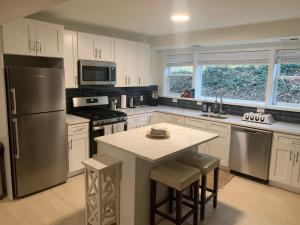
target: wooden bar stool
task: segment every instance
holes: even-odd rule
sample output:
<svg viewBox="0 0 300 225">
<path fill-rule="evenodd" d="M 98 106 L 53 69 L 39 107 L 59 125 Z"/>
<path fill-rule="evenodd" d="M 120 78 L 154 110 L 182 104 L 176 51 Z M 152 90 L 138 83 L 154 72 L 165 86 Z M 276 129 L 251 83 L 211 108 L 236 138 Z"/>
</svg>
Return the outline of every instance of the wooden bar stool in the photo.
<svg viewBox="0 0 300 225">
<path fill-rule="evenodd" d="M 187 218 L 193 215 L 193 225 L 198 225 L 198 204 L 199 194 L 198 190 L 199 182 L 200 170 L 195 168 L 172 161 L 157 167 L 151 170 L 150 174 L 151 180 L 151 194 L 150 217 L 150 225 L 155 225 L 155 214 L 159 215 L 177 225 L 181 225 Z M 156 194 L 157 182 L 163 184 L 169 188 L 171 194 L 173 189 L 176 189 L 176 219 L 158 210 L 158 208 L 167 202 L 169 202 L 169 212 L 172 213 L 172 206 L 173 196 L 171 195 L 165 200 L 160 203 L 156 204 Z M 194 191 L 193 205 L 187 202 L 183 202 L 182 195 L 183 197 L 183 192 L 186 188 L 192 186 L 190 185 L 194 186 L 195 193 Z M 182 216 L 182 203 L 192 209 L 186 214 L 187 215 Z"/>
<path fill-rule="evenodd" d="M 176 159 L 175 161 L 182 163 L 186 165 L 194 167 L 200 169 L 202 175 L 200 189 L 201 187 L 201 194 L 199 204 L 200 202 L 200 220 L 203 221 L 205 217 L 205 207 L 206 203 L 213 199 L 213 208 L 217 208 L 218 187 L 219 173 L 220 159 L 203 153 L 188 152 L 188 153 Z M 212 171 L 214 171 L 214 180 L 213 189 L 211 189 L 207 188 L 207 174 L 211 172 Z M 208 191 L 212 193 L 210 196 L 206 197 L 206 191 Z"/>
<path fill-rule="evenodd" d="M 86 213 L 86 225 L 103 225 L 120 224 L 119 214 L 120 212 L 120 190 L 121 168 L 121 161 L 106 154 L 101 154 L 94 158 L 91 158 L 83 162 L 82 162 L 85 168 L 85 191 Z"/>
</svg>

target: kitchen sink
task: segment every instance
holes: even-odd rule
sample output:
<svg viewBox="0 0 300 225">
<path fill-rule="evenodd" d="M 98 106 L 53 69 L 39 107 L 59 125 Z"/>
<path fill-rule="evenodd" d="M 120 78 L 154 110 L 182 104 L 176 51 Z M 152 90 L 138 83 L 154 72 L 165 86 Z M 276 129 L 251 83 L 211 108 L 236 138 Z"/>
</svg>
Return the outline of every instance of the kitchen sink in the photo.
<svg viewBox="0 0 300 225">
<path fill-rule="evenodd" d="M 229 117 L 220 115 L 206 114 L 200 114 L 199 116 L 208 118 L 221 119 L 226 119 Z"/>
</svg>

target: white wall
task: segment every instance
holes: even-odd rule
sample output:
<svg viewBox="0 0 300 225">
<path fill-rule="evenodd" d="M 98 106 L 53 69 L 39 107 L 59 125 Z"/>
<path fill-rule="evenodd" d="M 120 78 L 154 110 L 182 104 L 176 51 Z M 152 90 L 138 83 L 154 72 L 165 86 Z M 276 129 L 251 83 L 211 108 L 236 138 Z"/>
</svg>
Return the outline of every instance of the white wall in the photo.
<svg viewBox="0 0 300 225">
<path fill-rule="evenodd" d="M 3 58 L 2 49 L 2 39 L 1 41 L 2 33 L 1 31 L 2 29 L 0 25 L 0 141 L 4 146 L 5 153 L 4 151 L 4 157 L 6 172 L 6 183 L 8 195 L 9 198 L 12 199 L 12 186 L 11 175 L 10 162 L 9 141 L 8 129 L 7 118 L 6 97 L 5 87 L 4 70 Z"/>
</svg>

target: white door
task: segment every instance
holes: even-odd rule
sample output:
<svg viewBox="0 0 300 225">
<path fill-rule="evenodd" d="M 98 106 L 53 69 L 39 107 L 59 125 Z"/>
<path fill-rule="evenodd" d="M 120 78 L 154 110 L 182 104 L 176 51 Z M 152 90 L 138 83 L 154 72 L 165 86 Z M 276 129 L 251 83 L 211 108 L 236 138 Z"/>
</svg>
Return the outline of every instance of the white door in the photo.
<svg viewBox="0 0 300 225">
<path fill-rule="evenodd" d="M 103 61 L 114 62 L 114 39 L 110 37 L 100 36 L 98 36 L 98 45 L 97 43 L 98 49 L 98 54 L 99 60 Z"/>
<path fill-rule="evenodd" d="M 140 86 L 145 86 L 149 85 L 149 79 L 150 53 L 150 45 L 148 44 L 142 43 L 138 43 L 138 65 L 137 80 L 137 84 Z"/>
<path fill-rule="evenodd" d="M 83 167 L 81 162 L 85 160 L 87 155 L 89 143 L 88 135 L 85 132 L 84 134 L 80 134 L 71 136 L 69 138 L 69 172 L 73 172 L 82 169 Z"/>
<path fill-rule="evenodd" d="M 77 64 L 78 57 L 77 52 L 77 32 L 65 30 L 64 33 L 64 59 L 65 79 L 65 87 L 68 88 L 77 88 L 78 86 Z"/>
<path fill-rule="evenodd" d="M 137 84 L 136 80 L 137 78 L 137 52 L 138 46 L 137 42 L 130 41 L 126 41 L 126 70 L 127 86 L 136 86 Z"/>
<path fill-rule="evenodd" d="M 63 57 L 63 33 L 64 29 L 62 25 L 60 25 L 37 21 L 36 24 L 36 49 L 37 55 L 41 56 L 50 57 Z"/>
<path fill-rule="evenodd" d="M 3 49 L 4 53 L 8 54 L 29 55 L 36 55 L 35 48 L 36 50 L 35 33 L 35 21 L 28 19 L 20 19 L 10 23 L 6 24 L 2 26 L 3 40 Z"/>
<path fill-rule="evenodd" d="M 300 148 L 296 148 L 298 149 L 295 149 L 294 154 L 294 160 L 292 176 L 292 185 L 293 187 L 300 188 Z"/>
<path fill-rule="evenodd" d="M 272 148 L 271 157 L 270 167 L 269 178 L 271 180 L 279 182 L 283 184 L 290 185 L 291 183 L 292 171 L 293 161 L 292 156 L 293 158 L 293 150 L 291 146 L 279 144 L 275 144 Z"/>
<path fill-rule="evenodd" d="M 79 59 L 88 60 L 99 60 L 98 56 L 99 54 L 98 49 L 97 51 L 98 44 L 97 35 L 90 34 L 84 33 L 80 33 L 79 31 L 78 36 L 78 57 Z"/>
<path fill-rule="evenodd" d="M 121 86 L 126 86 L 125 76 L 126 68 L 126 40 L 119 39 L 115 39 L 115 54 L 116 72 L 116 86 L 123 87 Z"/>
</svg>

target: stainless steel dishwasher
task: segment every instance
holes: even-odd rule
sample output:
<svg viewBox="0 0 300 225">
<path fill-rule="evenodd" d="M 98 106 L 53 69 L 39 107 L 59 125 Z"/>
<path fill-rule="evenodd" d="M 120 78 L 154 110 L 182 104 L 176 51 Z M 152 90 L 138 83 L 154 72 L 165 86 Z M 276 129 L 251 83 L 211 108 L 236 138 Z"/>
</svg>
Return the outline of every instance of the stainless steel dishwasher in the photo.
<svg viewBox="0 0 300 225">
<path fill-rule="evenodd" d="M 229 160 L 229 166 L 230 170 L 234 171 L 267 181 L 268 179 L 268 174 L 270 155 L 271 151 L 272 133 L 268 131 L 256 129 L 237 126 L 232 126 L 231 133 L 230 155 Z"/>
</svg>

